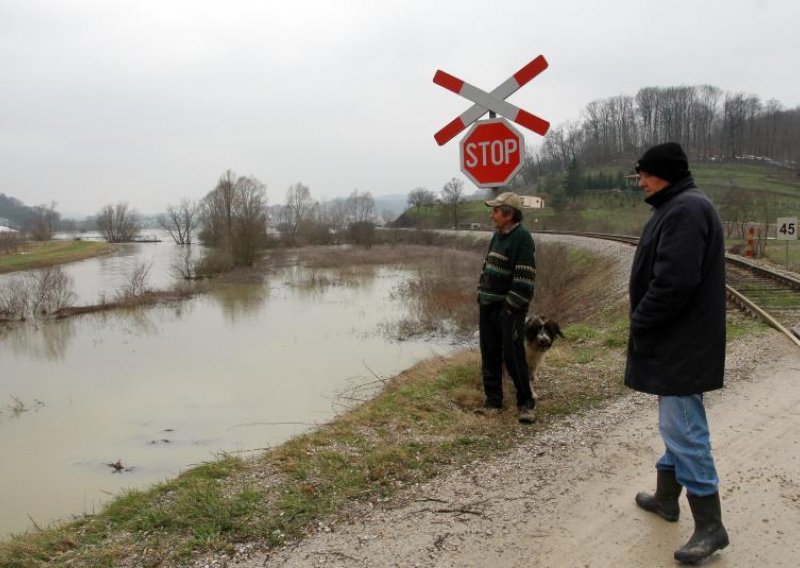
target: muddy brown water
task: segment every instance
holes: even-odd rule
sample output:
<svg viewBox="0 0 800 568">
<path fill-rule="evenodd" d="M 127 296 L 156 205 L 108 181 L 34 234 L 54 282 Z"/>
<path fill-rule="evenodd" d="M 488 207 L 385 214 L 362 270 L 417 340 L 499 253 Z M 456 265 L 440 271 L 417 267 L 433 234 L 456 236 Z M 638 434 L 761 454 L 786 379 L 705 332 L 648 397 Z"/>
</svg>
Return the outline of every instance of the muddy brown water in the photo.
<svg viewBox="0 0 800 568">
<path fill-rule="evenodd" d="M 82 316 L 62 321 L 20 325 L 0 337 L 0 537 L 75 515 L 99 511 L 104 501 L 128 488 L 144 488 L 227 451 L 249 456 L 252 450 L 272 446 L 328 420 L 344 407 L 342 395 L 375 380 L 375 376 L 390 377 L 420 360 L 453 349 L 448 339 L 393 342 L 379 330 L 406 315 L 406 306 L 391 297 L 390 290 L 410 274 L 396 267 L 366 268 L 342 281 L 335 270 L 314 270 L 290 263 L 256 283 L 214 286 L 210 292 L 179 304 L 130 311 Z M 161 284 L 169 282 L 168 259 L 176 247 L 163 243 L 132 245 L 123 254 L 84 261 L 69 266 L 79 297 L 91 301 L 118 286 L 128 268 L 143 257 L 155 259 L 151 277 Z M 116 474 L 108 464 L 120 461 L 126 470 Z"/>
</svg>

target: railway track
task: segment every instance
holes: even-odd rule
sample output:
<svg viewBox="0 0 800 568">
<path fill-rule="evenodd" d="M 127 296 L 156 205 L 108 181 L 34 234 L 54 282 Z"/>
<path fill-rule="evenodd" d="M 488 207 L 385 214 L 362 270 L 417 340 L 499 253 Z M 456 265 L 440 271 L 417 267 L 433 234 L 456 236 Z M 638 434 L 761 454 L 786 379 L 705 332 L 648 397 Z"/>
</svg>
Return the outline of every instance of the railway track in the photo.
<svg viewBox="0 0 800 568">
<path fill-rule="evenodd" d="M 800 277 L 776 271 L 735 255 L 726 254 L 727 270 L 727 280 L 726 287 L 729 300 L 741 309 L 760 319 L 785 335 L 800 348 Z M 638 237 L 600 233 L 586 233 L 562 231 L 542 231 L 546 233 L 581 236 L 624 243 L 634 246 L 638 244 Z"/>
</svg>

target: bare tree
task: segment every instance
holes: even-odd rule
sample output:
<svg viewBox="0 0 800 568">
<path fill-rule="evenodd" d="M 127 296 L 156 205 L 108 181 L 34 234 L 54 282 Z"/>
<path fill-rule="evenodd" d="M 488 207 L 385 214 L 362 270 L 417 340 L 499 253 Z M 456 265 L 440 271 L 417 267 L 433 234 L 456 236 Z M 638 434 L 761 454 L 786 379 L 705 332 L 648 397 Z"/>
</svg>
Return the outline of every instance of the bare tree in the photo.
<svg viewBox="0 0 800 568">
<path fill-rule="evenodd" d="M 199 208 L 197 203 L 187 198 L 183 198 L 178 205 L 168 205 L 166 212 L 158 217 L 158 223 L 164 229 L 169 232 L 175 243 L 182 245 L 192 243 L 194 233 L 199 220 L 198 210 Z"/>
<path fill-rule="evenodd" d="M 236 183 L 236 207 L 233 219 L 233 252 L 234 262 L 238 265 L 250 266 L 254 262 L 257 250 L 265 244 L 267 219 L 266 210 L 266 186 L 254 177 L 240 177 Z"/>
<path fill-rule="evenodd" d="M 332 229 L 336 231 L 344 230 L 347 226 L 348 222 L 348 205 L 346 199 L 337 198 L 321 204 L 319 209 L 320 221 L 326 224 Z"/>
<path fill-rule="evenodd" d="M 413 207 L 419 210 L 423 207 L 424 203 L 424 198 L 427 191 L 426 189 L 420 187 L 413 190 L 408 194 L 407 203 L 409 207 Z"/>
<path fill-rule="evenodd" d="M 12 277 L 0 286 L 0 319 L 25 319 L 30 315 L 46 314 L 71 305 L 75 297 L 73 290 L 73 282 L 61 268 L 56 266 L 34 271 L 28 272 L 21 276 Z"/>
<path fill-rule="evenodd" d="M 350 223 L 362 223 L 370 221 L 374 215 L 374 200 L 370 192 L 359 193 L 356 189 L 346 200 L 346 206 Z"/>
<path fill-rule="evenodd" d="M 203 201 L 203 221 L 204 229 L 203 241 L 223 250 L 232 258 L 233 250 L 233 212 L 236 205 L 236 194 L 235 187 L 237 174 L 228 168 L 219 179 L 214 189 L 206 195 Z"/>
<path fill-rule="evenodd" d="M 141 222 L 138 213 L 125 202 L 121 202 L 114 205 L 106 205 L 99 211 L 95 218 L 96 228 L 108 242 L 125 242 L 133 240 L 138 234 L 141 228 Z"/>
<path fill-rule="evenodd" d="M 446 205 L 451 211 L 453 222 L 453 226 L 457 229 L 459 216 L 459 209 L 464 200 L 463 198 L 464 184 L 463 180 L 457 178 L 453 178 L 444 185 L 441 193 L 442 195 L 442 203 Z"/>
<path fill-rule="evenodd" d="M 49 313 L 71 305 L 75 298 L 72 279 L 59 267 L 55 266 L 42 269 L 33 273 L 31 282 L 32 296 L 31 308 L 34 313 Z"/>
<path fill-rule="evenodd" d="M 425 188 L 420 187 L 413 190 L 409 193 L 407 202 L 410 207 L 414 207 L 418 210 L 424 207 L 431 207 L 435 204 L 436 198 L 434 193 Z"/>
<path fill-rule="evenodd" d="M 117 296 L 120 301 L 129 301 L 140 297 L 146 294 L 149 290 L 148 282 L 152 263 L 139 262 L 134 268 L 128 276 L 127 280 L 124 286 L 118 291 Z"/>
<path fill-rule="evenodd" d="M 0 253 L 5 254 L 10 254 L 17 251 L 24 244 L 24 240 L 19 232 L 0 232 Z"/>
<path fill-rule="evenodd" d="M 0 320 L 25 319 L 29 311 L 29 307 L 31 303 L 31 292 L 24 278 L 16 276 L 8 279 L 0 285 Z"/>
<path fill-rule="evenodd" d="M 287 190 L 285 212 L 290 230 L 291 237 L 294 238 L 301 223 L 309 219 L 313 211 L 315 203 L 311 197 L 309 188 L 299 182 L 291 185 Z"/>
<path fill-rule="evenodd" d="M 220 178 L 215 188 L 205 196 L 202 202 L 201 221 L 202 225 L 201 238 L 205 243 L 222 251 L 218 256 L 226 256 L 233 265 L 250 265 L 254 262 L 256 251 L 265 244 L 267 219 L 266 202 L 266 186 L 256 178 L 251 176 L 236 177 L 234 171 L 228 170 Z"/>
<path fill-rule="evenodd" d="M 56 231 L 60 218 L 59 214 L 56 211 L 56 203 L 52 201 L 50 205 L 41 205 L 34 207 L 26 225 L 26 227 L 33 240 L 42 241 L 50 240 Z"/>
</svg>

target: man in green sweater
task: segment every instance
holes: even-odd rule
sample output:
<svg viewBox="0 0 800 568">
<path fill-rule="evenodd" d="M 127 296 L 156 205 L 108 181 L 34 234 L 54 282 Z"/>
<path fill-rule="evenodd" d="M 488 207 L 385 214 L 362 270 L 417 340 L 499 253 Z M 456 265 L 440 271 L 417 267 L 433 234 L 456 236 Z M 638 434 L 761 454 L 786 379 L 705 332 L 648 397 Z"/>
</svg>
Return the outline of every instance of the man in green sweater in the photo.
<svg viewBox="0 0 800 568">
<path fill-rule="evenodd" d="M 535 402 L 532 395 L 529 372 L 525 355 L 524 338 L 525 317 L 534 294 L 536 274 L 533 239 L 529 231 L 522 225 L 521 199 L 514 193 L 506 192 L 484 203 L 492 209 L 491 217 L 496 229 L 491 240 L 478 287 L 480 344 L 482 360 L 482 373 L 485 396 L 484 406 L 477 411 L 482 414 L 491 414 L 501 411 L 503 402 L 502 368 L 503 362 L 515 386 L 519 422 L 532 424 L 535 420 L 534 409 Z"/>
</svg>

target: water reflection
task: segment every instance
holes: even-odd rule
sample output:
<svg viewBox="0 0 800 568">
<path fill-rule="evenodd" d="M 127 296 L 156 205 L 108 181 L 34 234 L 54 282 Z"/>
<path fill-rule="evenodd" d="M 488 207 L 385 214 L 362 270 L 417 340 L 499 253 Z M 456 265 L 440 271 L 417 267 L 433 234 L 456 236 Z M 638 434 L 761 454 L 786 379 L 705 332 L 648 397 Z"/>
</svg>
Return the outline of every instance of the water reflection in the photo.
<svg viewBox="0 0 800 568">
<path fill-rule="evenodd" d="M 63 359 L 69 344 L 75 334 L 74 322 L 67 320 L 53 322 L 15 324 L 13 331 L 9 328 L 0 337 L 0 341 L 9 347 L 15 355 L 25 355 L 37 359 L 41 359 L 51 362 L 55 362 Z"/>
<path fill-rule="evenodd" d="M 213 285 L 209 292 L 209 296 L 221 307 L 228 322 L 232 324 L 243 318 L 259 318 L 259 308 L 269 299 L 270 288 L 266 281 L 262 280 L 258 282 Z"/>
<path fill-rule="evenodd" d="M 351 398 L 364 396 L 358 385 L 375 381 L 375 376 L 392 376 L 422 358 L 448 352 L 447 341 L 388 342 L 378 331 L 381 322 L 398 320 L 408 313 L 405 303 L 390 299 L 390 290 L 411 273 L 385 266 L 314 270 L 289 265 L 243 281 L 214 284 L 208 292 L 181 303 L 86 315 L 65 320 L 20 325 L 0 336 L 0 402 L 14 394 L 24 401 L 42 400 L 41 411 L 0 422 L 0 486 L 15 490 L 0 492 L 0 534 L 25 529 L 30 516 L 40 523 L 98 509 L 100 503 L 123 488 L 142 487 L 175 475 L 192 464 L 212 458 L 217 451 L 237 451 L 274 445 L 314 424 L 329 420 L 348 392 Z M 112 475 L 107 464 L 119 460 L 133 471 Z"/>
</svg>

